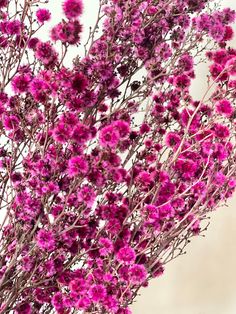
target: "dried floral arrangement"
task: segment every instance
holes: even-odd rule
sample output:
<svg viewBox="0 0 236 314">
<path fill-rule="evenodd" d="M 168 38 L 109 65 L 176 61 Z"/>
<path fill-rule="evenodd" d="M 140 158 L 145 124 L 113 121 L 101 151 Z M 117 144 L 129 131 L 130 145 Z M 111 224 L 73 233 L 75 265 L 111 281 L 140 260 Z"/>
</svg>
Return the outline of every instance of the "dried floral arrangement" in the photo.
<svg viewBox="0 0 236 314">
<path fill-rule="evenodd" d="M 84 55 L 76 55 L 77 48 L 81 45 L 83 4 L 81 0 L 58 1 L 55 5 L 62 7 L 64 18 L 51 27 L 50 40 L 38 37 L 37 32 L 50 22 L 51 14 L 47 7 L 47 0 L 0 0 L 0 64 L 1 68 L 0 113 L 0 189 L 1 193 L 0 260 L 0 313 L 61 313 L 130 314 L 129 308 L 141 287 L 147 286 L 150 280 L 163 274 L 165 264 L 182 254 L 190 238 L 206 230 L 208 213 L 223 203 L 233 194 L 236 185 L 235 142 L 236 50 L 227 46 L 233 35 L 232 24 L 235 20 L 235 12 L 230 9 L 216 9 L 212 0 L 100 0 L 97 22 L 90 32 L 84 47 Z M 190 91 L 197 63 L 210 61 L 207 91 L 200 101 L 192 98 Z M 69 49 L 75 52 L 75 58 L 71 67 L 64 65 Z"/>
</svg>

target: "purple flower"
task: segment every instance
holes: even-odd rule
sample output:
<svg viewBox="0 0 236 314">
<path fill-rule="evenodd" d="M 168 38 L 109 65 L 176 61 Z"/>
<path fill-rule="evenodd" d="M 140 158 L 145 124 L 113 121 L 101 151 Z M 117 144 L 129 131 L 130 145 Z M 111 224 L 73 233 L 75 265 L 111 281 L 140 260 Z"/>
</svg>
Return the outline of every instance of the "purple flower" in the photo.
<svg viewBox="0 0 236 314">
<path fill-rule="evenodd" d="M 56 310 L 62 310 L 64 307 L 64 301 L 63 294 L 61 292 L 57 292 L 57 294 L 56 292 L 52 298 L 52 301 L 51 302 L 53 306 Z"/>
<path fill-rule="evenodd" d="M 52 46 L 50 42 L 44 42 L 46 43 L 40 42 L 38 42 L 36 46 L 35 53 L 36 58 L 37 58 L 46 66 L 55 65 L 55 64 L 57 60 L 57 54 L 55 50 Z"/>
<path fill-rule="evenodd" d="M 8 130 L 14 130 L 18 128 L 19 126 L 19 121 L 18 117 L 15 116 L 15 115 L 12 115 L 4 117 L 3 124 L 7 131 Z"/>
<path fill-rule="evenodd" d="M 76 18 L 82 14 L 83 10 L 83 5 L 81 0 L 66 0 L 63 4 L 63 9 L 65 16 L 69 19 L 71 19 Z"/>
<path fill-rule="evenodd" d="M 84 203 L 88 208 L 91 208 L 93 205 L 95 201 L 96 197 L 96 195 L 94 191 L 91 187 L 87 186 L 83 186 L 79 191 L 77 196 L 79 201 Z"/>
<path fill-rule="evenodd" d="M 70 138 L 72 134 L 72 130 L 71 126 L 68 125 L 63 123 L 58 123 L 54 129 L 53 132 L 53 137 L 57 142 L 62 143 L 66 143 L 68 139 L 69 138 Z"/>
<path fill-rule="evenodd" d="M 94 302 L 98 302 L 102 300 L 106 297 L 107 293 L 106 289 L 103 285 L 99 284 L 94 284 L 94 286 L 93 284 L 89 290 L 89 295 L 92 301 Z"/>
<path fill-rule="evenodd" d="M 36 237 L 37 244 L 42 250 L 49 251 L 53 251 L 55 248 L 55 238 L 52 232 L 53 231 L 49 231 L 42 229 L 38 232 L 38 233 Z"/>
<path fill-rule="evenodd" d="M 173 132 L 169 132 L 166 136 L 166 145 L 170 147 L 175 147 L 179 145 L 181 141 L 181 138 L 177 133 Z"/>
<path fill-rule="evenodd" d="M 16 307 L 16 311 L 15 309 L 14 313 L 19 314 L 30 314 L 32 313 L 32 309 L 30 304 L 28 303 L 24 303 Z"/>
<path fill-rule="evenodd" d="M 70 177 L 72 177 L 81 174 L 86 174 L 88 171 L 88 164 L 86 160 L 83 157 L 79 156 L 75 156 L 70 159 L 68 163 L 68 173 Z"/>
<path fill-rule="evenodd" d="M 213 129 L 214 132 L 216 137 L 224 139 L 225 138 L 229 137 L 230 133 L 229 128 L 227 126 L 217 123 L 215 123 Z"/>
<path fill-rule="evenodd" d="M 147 278 L 147 272 L 144 266 L 143 265 L 135 264 L 133 265 L 132 265 L 129 271 L 130 282 L 134 284 L 140 284 L 144 282 Z"/>
<path fill-rule="evenodd" d="M 71 81 L 71 85 L 72 89 L 79 93 L 84 92 L 88 84 L 88 82 L 86 78 L 83 74 L 79 73 L 77 74 L 73 77 Z"/>
<path fill-rule="evenodd" d="M 28 90 L 31 79 L 31 76 L 28 74 L 21 74 L 16 76 L 15 76 L 12 81 L 12 85 L 14 92 L 19 93 L 27 92 Z"/>
<path fill-rule="evenodd" d="M 36 16 L 39 23 L 43 23 L 50 20 L 51 16 L 51 14 L 49 10 L 45 9 L 38 9 L 36 13 Z"/>
<path fill-rule="evenodd" d="M 85 296 L 86 297 L 81 297 L 77 303 L 76 304 L 76 308 L 80 310 L 85 310 L 90 306 L 91 302 L 90 298 L 89 298 Z"/>
<path fill-rule="evenodd" d="M 9 0 L 0 0 L 0 8 L 7 6 L 7 5 L 9 2 Z"/>
<path fill-rule="evenodd" d="M 112 241 L 107 238 L 103 238 L 103 237 L 99 239 L 99 244 L 102 248 L 99 251 L 99 252 L 101 256 L 105 256 L 109 254 L 113 251 L 113 246 Z"/>
<path fill-rule="evenodd" d="M 133 264 L 135 262 L 136 256 L 134 249 L 133 249 L 130 247 L 127 246 L 122 248 L 117 252 L 116 256 L 117 260 L 123 264 L 128 265 Z"/>
<path fill-rule="evenodd" d="M 231 104 L 227 99 L 224 99 L 220 101 L 216 104 L 216 112 L 223 115 L 227 117 L 229 117 L 233 114 L 234 110 Z"/>
<path fill-rule="evenodd" d="M 118 142 L 119 142 L 120 136 L 117 130 L 111 125 L 104 127 L 100 132 L 99 139 L 100 145 L 104 147 L 109 147 L 113 148 L 117 146 Z"/>
</svg>

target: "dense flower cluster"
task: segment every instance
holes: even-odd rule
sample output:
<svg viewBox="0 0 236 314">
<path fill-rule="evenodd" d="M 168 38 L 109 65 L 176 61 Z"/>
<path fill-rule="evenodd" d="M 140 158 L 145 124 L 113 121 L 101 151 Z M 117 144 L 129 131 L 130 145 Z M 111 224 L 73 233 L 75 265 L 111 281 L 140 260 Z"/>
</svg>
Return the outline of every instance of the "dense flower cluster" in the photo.
<svg viewBox="0 0 236 314">
<path fill-rule="evenodd" d="M 82 28 L 80 19 L 83 9 L 82 0 L 66 0 L 61 4 L 65 17 L 50 30 L 50 41 L 41 41 L 32 30 L 35 26 L 40 27 L 52 17 L 46 8 L 36 8 L 36 20 L 31 18 L 33 4 L 29 3 L 13 19 L 9 1 L 0 0 L 0 47 L 5 63 L 1 61 L 0 117 L 1 121 L 0 172 L 1 209 L 5 216 L 0 228 L 0 313 L 8 313 L 12 310 L 17 314 L 50 313 L 68 314 L 73 312 L 88 313 L 131 314 L 130 307 L 140 287 L 146 287 L 150 279 L 160 276 L 164 271 L 164 265 L 183 252 L 190 238 L 201 233 L 208 212 L 215 209 L 232 195 L 236 188 L 235 141 L 236 50 L 228 47 L 228 42 L 233 36 L 231 25 L 235 19 L 235 13 L 229 9 L 211 11 L 207 0 L 159 0 L 116 0 L 102 1 L 98 21 L 102 26 L 102 36 L 96 37 L 97 26 L 90 34 L 83 57 L 75 58 L 72 68 L 66 67 L 63 62 L 70 46 L 74 49 L 80 44 Z M 189 89 L 195 76 L 195 59 L 201 55 L 206 38 L 212 40 L 213 48 L 205 54 L 210 63 L 209 89 L 202 100 L 193 100 Z"/>
</svg>

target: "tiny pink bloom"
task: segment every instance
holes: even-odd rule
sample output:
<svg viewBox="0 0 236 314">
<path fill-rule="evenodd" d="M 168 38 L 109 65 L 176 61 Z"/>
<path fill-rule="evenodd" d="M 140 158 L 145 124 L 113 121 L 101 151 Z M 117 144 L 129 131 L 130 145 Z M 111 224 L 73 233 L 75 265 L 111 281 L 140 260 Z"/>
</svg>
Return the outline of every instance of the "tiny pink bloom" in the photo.
<svg viewBox="0 0 236 314">
<path fill-rule="evenodd" d="M 144 282 L 147 278 L 147 272 L 144 266 L 143 265 L 135 264 L 136 265 L 132 265 L 129 271 L 130 282 L 134 284 L 140 284 Z"/>
<path fill-rule="evenodd" d="M 24 303 L 16 307 L 16 311 L 15 309 L 14 313 L 19 314 L 30 314 L 32 313 L 32 309 L 30 304 L 28 303 Z"/>
<path fill-rule="evenodd" d="M 120 136 L 117 130 L 111 125 L 104 127 L 100 132 L 99 139 L 99 143 L 100 141 L 101 146 L 106 147 L 112 147 L 112 148 L 116 147 L 119 141 L 120 137 Z"/>
<path fill-rule="evenodd" d="M 225 138 L 229 137 L 230 133 L 229 128 L 227 126 L 217 123 L 215 123 L 213 129 L 214 132 L 216 137 L 221 138 Z"/>
<path fill-rule="evenodd" d="M 117 252 L 116 257 L 118 261 L 126 265 L 129 265 L 134 263 L 136 258 L 135 250 L 130 247 L 127 246 L 122 248 Z"/>
<path fill-rule="evenodd" d="M 231 104 L 228 100 L 224 99 L 220 101 L 216 104 L 216 109 L 217 113 L 221 114 L 227 117 L 229 117 L 233 114 L 234 110 Z"/>
<path fill-rule="evenodd" d="M 76 308 L 80 310 L 85 310 L 91 305 L 91 301 L 90 298 L 89 298 L 85 296 L 85 297 L 80 298 L 78 302 L 76 304 Z"/>
<path fill-rule="evenodd" d="M 19 93 L 27 92 L 28 90 L 31 79 L 31 76 L 28 74 L 21 74 L 16 76 L 15 76 L 12 81 L 12 85 L 14 92 Z"/>
<path fill-rule="evenodd" d="M 101 256 L 105 256 L 109 254 L 113 251 L 113 246 L 112 241 L 107 238 L 100 238 L 99 241 L 99 245 L 101 246 L 101 250 L 100 248 L 99 252 Z"/>
<path fill-rule="evenodd" d="M 177 133 L 173 132 L 169 132 L 166 136 L 166 145 L 170 147 L 175 147 L 179 145 L 181 140 L 181 138 Z"/>
<path fill-rule="evenodd" d="M 36 237 L 37 243 L 37 244 L 42 250 L 49 251 L 53 251 L 55 248 L 55 239 L 53 233 L 50 231 L 46 231 L 48 230 L 41 229 L 38 233 Z"/>
<path fill-rule="evenodd" d="M 87 186 L 83 186 L 79 191 L 77 196 L 79 201 L 84 203 L 88 208 L 91 208 L 93 205 L 95 201 L 96 197 L 96 195 L 94 191 L 91 187 Z"/>
<path fill-rule="evenodd" d="M 19 126 L 19 121 L 18 117 L 15 116 L 15 115 L 12 115 L 4 117 L 3 124 L 6 130 L 14 130 L 18 128 Z"/>
<path fill-rule="evenodd" d="M 77 73 L 73 78 L 72 76 L 71 85 L 72 89 L 79 93 L 84 92 L 88 84 L 88 81 L 85 76 L 81 73 Z"/>
<path fill-rule="evenodd" d="M 106 289 L 103 285 L 99 284 L 94 284 L 94 286 L 93 284 L 89 290 L 89 295 L 92 301 L 94 302 L 98 302 L 102 300 L 106 297 L 107 293 Z"/>
<path fill-rule="evenodd" d="M 83 5 L 81 0 L 66 0 L 63 4 L 63 9 L 65 16 L 69 19 L 71 19 L 76 18 L 82 14 L 83 10 Z"/>
<path fill-rule="evenodd" d="M 70 159 L 68 163 L 68 172 L 69 176 L 73 177 L 74 176 L 81 174 L 86 174 L 88 171 L 88 164 L 86 160 L 83 157 L 79 156 L 75 156 Z"/>
<path fill-rule="evenodd" d="M 49 10 L 47 9 L 38 9 L 36 13 L 36 16 L 39 23 L 43 23 L 50 20 L 51 16 L 51 14 Z"/>
</svg>

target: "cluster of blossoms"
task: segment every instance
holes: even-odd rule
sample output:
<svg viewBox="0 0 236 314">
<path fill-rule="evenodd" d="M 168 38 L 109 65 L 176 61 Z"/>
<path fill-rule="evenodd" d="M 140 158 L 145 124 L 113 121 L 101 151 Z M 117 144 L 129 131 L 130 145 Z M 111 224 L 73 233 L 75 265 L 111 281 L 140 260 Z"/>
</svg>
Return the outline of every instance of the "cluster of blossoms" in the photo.
<svg viewBox="0 0 236 314">
<path fill-rule="evenodd" d="M 208 212 L 214 210 L 231 196 L 236 188 L 235 143 L 236 50 L 228 47 L 227 42 L 234 36 L 230 25 L 235 19 L 234 11 L 227 9 L 212 12 L 207 0 L 139 0 L 116 0 L 100 1 L 98 21 L 85 46 L 85 56 L 74 60 L 72 67 L 65 67 L 64 62 L 69 46 L 74 49 L 79 45 L 82 26 L 80 22 L 83 6 L 81 0 L 64 0 L 62 6 L 65 18 L 51 29 L 49 41 L 44 42 L 35 36 L 34 27 L 42 27 L 52 16 L 46 8 L 36 8 L 37 0 L 19 9 L 16 3 L 14 20 L 10 18 L 15 4 L 8 0 L 0 0 L 0 31 L 1 67 L 0 118 L 1 122 L 0 171 L 1 210 L 4 215 L 0 228 L 0 313 L 32 314 L 37 313 L 88 313 L 131 314 L 130 307 L 140 287 L 146 287 L 150 279 L 160 276 L 164 271 L 164 265 L 183 252 L 190 238 L 205 230 L 201 222 L 205 220 Z M 210 62 L 210 78 L 207 94 L 200 100 L 194 100 L 190 93 L 191 82 L 195 77 L 195 58 L 201 57 L 202 50 L 207 51 L 206 56 Z M 96 37 L 97 28 L 102 23 L 102 36 Z"/>
</svg>

